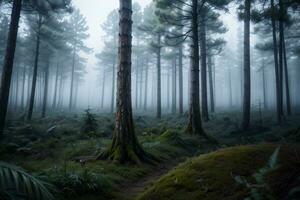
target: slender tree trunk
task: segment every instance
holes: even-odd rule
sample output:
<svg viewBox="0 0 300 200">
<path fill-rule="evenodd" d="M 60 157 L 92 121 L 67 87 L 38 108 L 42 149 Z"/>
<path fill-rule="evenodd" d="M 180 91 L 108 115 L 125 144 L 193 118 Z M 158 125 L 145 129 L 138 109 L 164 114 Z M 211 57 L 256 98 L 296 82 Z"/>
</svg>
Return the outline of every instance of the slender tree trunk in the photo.
<svg viewBox="0 0 300 200">
<path fill-rule="evenodd" d="M 102 85 L 102 89 L 101 93 L 102 91 L 101 98 L 101 107 L 103 110 L 104 106 L 104 98 L 105 90 L 106 76 L 105 70 L 103 68 L 103 76 L 102 80 L 103 80 Z"/>
<path fill-rule="evenodd" d="M 271 0 L 272 18 L 272 26 L 273 44 L 274 57 L 275 67 L 276 86 L 276 97 L 277 103 L 276 101 L 277 107 L 277 119 L 279 124 L 283 123 L 282 122 L 281 103 L 281 99 L 280 78 L 279 70 L 278 57 L 277 39 L 276 32 L 277 32 L 275 16 L 275 11 L 274 0 Z"/>
<path fill-rule="evenodd" d="M 16 88 L 15 86 L 15 101 L 14 103 L 15 111 L 18 111 L 19 103 L 18 105 L 19 95 L 19 67 L 20 66 L 16 67 L 16 71 L 15 84 Z"/>
<path fill-rule="evenodd" d="M 136 59 L 136 68 L 135 73 L 136 77 L 134 78 L 136 78 L 135 83 L 135 108 L 137 111 L 138 107 L 138 83 L 139 67 L 139 58 L 137 54 Z"/>
<path fill-rule="evenodd" d="M 14 59 L 17 39 L 18 30 L 20 15 L 22 4 L 22 0 L 14 0 L 13 2 L 13 6 L 11 14 L 11 19 L 8 36 L 7 43 L 6 51 L 5 52 L 4 65 L 2 71 L 1 85 L 0 96 L 0 140 L 3 136 L 3 131 L 5 126 L 7 111 L 8 104 L 10 92 L 11 79 L 12 75 Z"/>
<path fill-rule="evenodd" d="M 198 0 L 193 0 L 192 3 L 192 23 L 191 21 L 192 29 L 191 54 L 190 78 L 190 99 L 189 104 L 190 102 L 189 111 L 189 120 L 188 124 L 187 131 L 188 132 L 192 134 L 205 134 L 202 127 L 200 108 L 199 81 L 199 47 L 198 26 Z"/>
<path fill-rule="evenodd" d="M 135 132 L 132 114 L 131 80 L 131 66 L 132 44 L 132 0 L 120 0 L 120 12 L 119 35 L 119 55 L 118 76 L 117 83 L 118 87 L 117 96 L 117 108 L 115 124 L 115 130 L 113 134 L 112 143 L 109 149 L 105 152 L 100 155 L 98 159 L 111 159 L 120 163 L 131 162 L 147 161 L 146 154 L 139 144 L 135 135 Z"/>
<path fill-rule="evenodd" d="M 59 60 L 57 60 L 56 70 L 55 81 L 54 92 L 54 96 L 53 100 L 52 109 L 56 109 L 57 101 L 58 86 L 59 70 Z"/>
<path fill-rule="evenodd" d="M 179 48 L 178 68 L 179 82 L 179 114 L 182 115 L 183 113 L 183 45 L 181 44 Z"/>
<path fill-rule="evenodd" d="M 251 99 L 251 79 L 250 58 L 250 18 L 251 0 L 245 0 L 245 6 L 244 27 L 244 92 L 243 113 L 243 119 L 242 126 L 243 130 L 247 130 L 249 128 L 250 124 L 250 119 Z"/>
<path fill-rule="evenodd" d="M 206 18 L 204 14 L 201 14 L 200 21 L 201 19 L 200 26 L 200 37 L 201 57 L 201 94 L 202 100 L 201 98 L 202 108 L 202 116 L 204 121 L 209 121 L 208 104 L 207 85 L 207 47 L 206 40 L 207 42 L 206 35 L 206 21 L 205 23 Z"/>
<path fill-rule="evenodd" d="M 26 68 L 27 67 L 23 66 L 22 82 L 22 87 L 21 102 L 21 108 L 23 109 L 25 108 L 24 103 L 25 95 L 25 91 L 26 77 Z"/>
<path fill-rule="evenodd" d="M 140 91 L 139 92 L 139 108 L 142 108 L 142 97 L 143 91 L 142 93 L 143 87 L 143 71 L 141 68 L 140 73 L 140 79 L 139 83 L 140 81 L 139 88 Z M 142 66 L 144 66 L 143 64 Z"/>
<path fill-rule="evenodd" d="M 208 67 L 209 79 L 209 83 L 210 99 L 210 104 L 211 112 L 214 113 L 215 111 L 214 95 L 214 90 L 213 79 L 212 64 L 212 57 L 210 54 L 208 57 Z"/>
<path fill-rule="evenodd" d="M 69 105 L 69 109 L 71 112 L 73 105 L 73 98 L 74 94 L 73 96 L 74 90 L 74 79 L 75 73 L 76 57 L 76 44 L 74 45 L 73 54 L 72 65 L 71 74 L 71 78 L 70 93 Z"/>
<path fill-rule="evenodd" d="M 160 119 L 161 119 L 161 34 L 158 34 L 157 39 L 157 44 L 158 46 L 157 51 L 157 118 Z"/>
<path fill-rule="evenodd" d="M 232 79 L 231 68 L 229 65 L 228 72 L 228 76 L 229 90 L 229 107 L 232 108 L 233 104 L 233 96 L 232 92 L 233 94 L 232 89 Z"/>
<path fill-rule="evenodd" d="M 37 80 L 37 76 L 39 60 L 40 42 L 40 34 L 42 22 L 42 18 L 43 17 L 39 16 L 38 23 L 38 28 L 36 42 L 35 55 L 35 59 L 33 73 L 31 88 L 30 100 L 29 104 L 27 120 L 30 121 L 32 118 L 34 104 L 35 98 L 36 84 Z"/>
<path fill-rule="evenodd" d="M 263 60 L 262 71 L 263 91 L 263 96 L 264 106 L 264 110 L 267 110 L 267 98 L 266 89 L 267 91 L 266 84 L 266 80 L 265 75 L 266 77 L 265 72 L 265 60 Z"/>
<path fill-rule="evenodd" d="M 176 103 L 177 105 L 176 101 L 177 93 L 176 95 L 177 91 L 176 91 L 177 89 L 177 72 L 176 74 L 177 69 L 175 68 L 177 68 L 176 63 L 176 55 L 173 59 L 172 74 L 172 114 L 176 114 Z"/>
<path fill-rule="evenodd" d="M 148 82 L 149 76 L 148 78 L 149 70 L 149 60 L 148 55 L 146 59 L 145 71 L 146 75 L 145 73 L 145 87 L 144 92 L 145 90 L 144 97 L 144 111 L 147 111 L 147 107 L 148 99 L 147 101 L 148 95 Z"/>
<path fill-rule="evenodd" d="M 116 69 L 115 59 L 114 58 L 113 65 L 113 69 L 112 73 L 113 71 L 112 76 L 113 76 L 112 79 L 112 94 L 111 99 L 112 97 L 111 102 L 111 108 L 110 112 L 113 113 L 114 113 L 115 99 L 115 83 L 116 77 L 115 73 Z"/>
<path fill-rule="evenodd" d="M 40 117 L 45 118 L 46 114 L 47 104 L 48 96 L 49 76 L 49 68 L 50 62 L 48 57 L 47 60 L 45 71 L 44 87 L 43 105 L 42 106 L 42 116 Z"/>
<path fill-rule="evenodd" d="M 291 107 L 290 88 L 289 79 L 288 64 L 287 61 L 286 49 L 285 42 L 285 39 L 283 35 L 283 46 L 284 62 L 284 66 L 285 78 L 286 94 L 287 113 L 290 116 L 292 114 Z"/>
<path fill-rule="evenodd" d="M 170 69 L 168 66 L 167 75 L 167 110 L 169 113 L 170 107 Z"/>
</svg>

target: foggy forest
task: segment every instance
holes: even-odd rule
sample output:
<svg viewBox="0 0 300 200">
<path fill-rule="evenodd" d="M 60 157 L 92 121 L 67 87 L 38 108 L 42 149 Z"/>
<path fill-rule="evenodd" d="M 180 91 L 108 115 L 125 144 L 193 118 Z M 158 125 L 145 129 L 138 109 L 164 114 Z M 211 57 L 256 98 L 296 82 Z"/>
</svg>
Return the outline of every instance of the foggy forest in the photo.
<svg viewBox="0 0 300 200">
<path fill-rule="evenodd" d="M 0 200 L 212 200 L 300 200 L 300 83 L 300 0 L 84 0 L 0 0 Z"/>
</svg>

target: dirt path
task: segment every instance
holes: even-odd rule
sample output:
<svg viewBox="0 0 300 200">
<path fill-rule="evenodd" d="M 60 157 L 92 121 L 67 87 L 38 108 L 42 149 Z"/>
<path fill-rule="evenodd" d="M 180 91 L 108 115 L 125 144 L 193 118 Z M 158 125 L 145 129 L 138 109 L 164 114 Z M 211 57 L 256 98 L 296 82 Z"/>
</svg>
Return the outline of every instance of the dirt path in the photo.
<svg viewBox="0 0 300 200">
<path fill-rule="evenodd" d="M 168 161 L 161 164 L 156 167 L 148 174 L 144 177 L 137 181 L 138 182 L 124 184 L 120 189 L 121 192 L 127 200 L 133 200 L 141 194 L 150 187 L 151 187 L 154 182 L 158 180 L 169 171 L 173 168 L 177 166 L 179 163 L 184 161 L 186 159 L 183 158 L 172 161 Z"/>
</svg>

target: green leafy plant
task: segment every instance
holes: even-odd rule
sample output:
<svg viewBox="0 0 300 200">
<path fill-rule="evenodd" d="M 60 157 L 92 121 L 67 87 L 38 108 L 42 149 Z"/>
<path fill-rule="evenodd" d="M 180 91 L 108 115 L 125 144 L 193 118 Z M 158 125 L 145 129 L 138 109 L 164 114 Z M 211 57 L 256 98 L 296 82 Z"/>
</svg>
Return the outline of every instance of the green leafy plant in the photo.
<svg viewBox="0 0 300 200">
<path fill-rule="evenodd" d="M 29 199 L 36 200 L 51 200 L 55 198 L 50 191 L 51 187 L 53 190 L 53 186 L 27 173 L 22 169 L 16 166 L 12 165 L 2 162 L 0 162 L 0 199 L 9 200 Z"/>
<path fill-rule="evenodd" d="M 96 116 L 90 112 L 90 109 L 86 109 L 85 111 L 84 122 L 82 126 L 81 130 L 83 133 L 87 133 L 96 132 L 98 127 L 98 122 L 97 124 Z"/>
<path fill-rule="evenodd" d="M 250 189 L 250 196 L 245 199 L 246 200 L 273 200 L 277 199 L 273 196 L 273 192 L 266 179 L 268 174 L 278 168 L 278 157 L 280 149 L 280 147 L 278 147 L 273 153 L 270 158 L 267 164 L 262 168 L 257 171 L 253 176 L 255 180 L 256 183 L 253 184 L 248 182 L 244 177 L 239 176 L 235 176 L 234 178 L 236 182 Z"/>
</svg>

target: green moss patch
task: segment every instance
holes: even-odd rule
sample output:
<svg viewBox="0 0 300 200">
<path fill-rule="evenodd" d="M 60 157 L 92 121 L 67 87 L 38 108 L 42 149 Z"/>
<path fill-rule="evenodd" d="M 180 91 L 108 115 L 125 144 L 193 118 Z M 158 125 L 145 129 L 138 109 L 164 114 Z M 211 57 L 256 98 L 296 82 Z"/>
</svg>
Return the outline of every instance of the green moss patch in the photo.
<svg viewBox="0 0 300 200">
<path fill-rule="evenodd" d="M 238 184 L 234 179 L 235 176 L 241 176 L 251 183 L 255 183 L 252 175 L 265 165 L 272 153 L 276 149 L 275 145 L 254 145 L 252 146 L 241 146 L 224 149 L 208 154 L 202 155 L 193 159 L 191 159 L 175 168 L 159 180 L 151 187 L 142 194 L 138 199 L 141 200 L 162 200 L 167 199 L 182 200 L 186 199 L 193 200 L 217 200 L 221 199 L 230 200 L 239 200 L 249 196 L 249 189 Z M 298 156 L 300 152 L 300 148 L 296 147 L 286 146 L 281 148 L 279 156 L 279 168 L 275 171 L 268 175 L 268 183 L 278 199 L 284 199 L 291 188 L 295 186 L 297 178 L 300 176 L 300 161 Z"/>
</svg>

